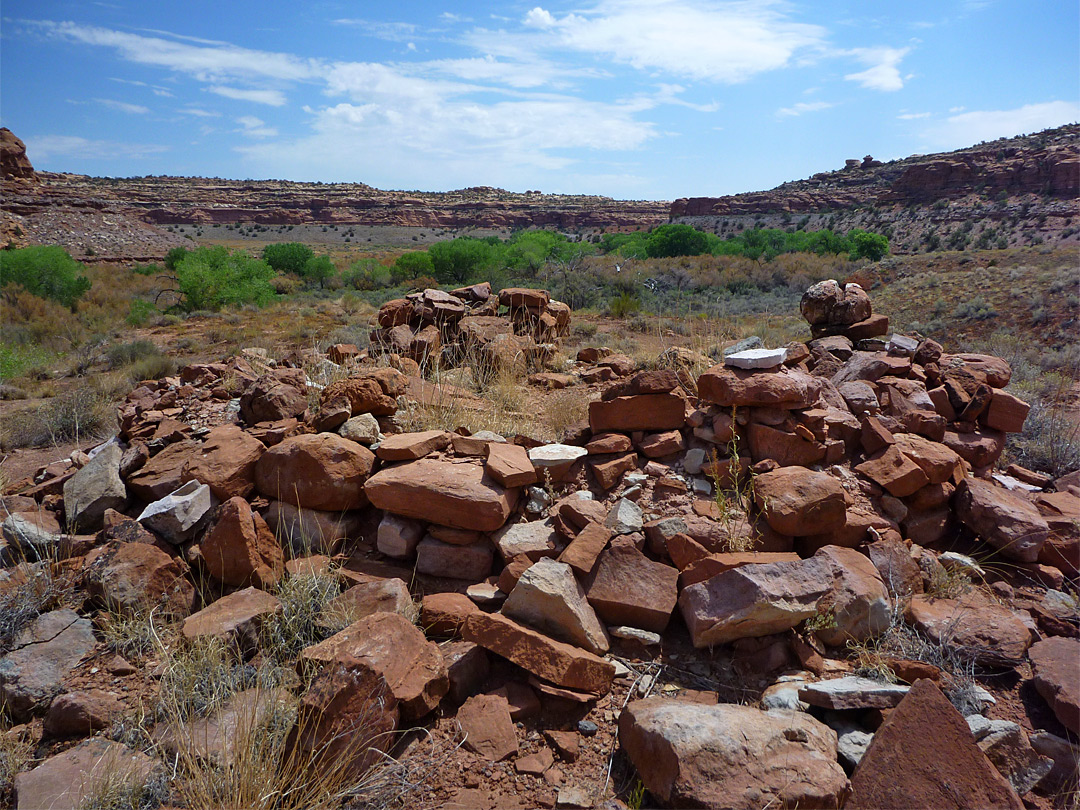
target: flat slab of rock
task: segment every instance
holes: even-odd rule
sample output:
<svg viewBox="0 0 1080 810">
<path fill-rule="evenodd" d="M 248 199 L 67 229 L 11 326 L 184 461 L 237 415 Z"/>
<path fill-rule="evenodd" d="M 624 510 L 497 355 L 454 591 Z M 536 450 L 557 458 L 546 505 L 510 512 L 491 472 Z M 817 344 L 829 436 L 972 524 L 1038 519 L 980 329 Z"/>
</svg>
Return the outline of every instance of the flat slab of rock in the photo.
<svg viewBox="0 0 1080 810">
<path fill-rule="evenodd" d="M 118 783 L 141 787 L 146 783 L 154 767 L 154 760 L 121 744 L 98 737 L 86 741 L 58 755 L 51 757 L 31 771 L 18 774 L 15 778 L 15 807 L 19 810 L 79 810 L 109 784 Z"/>
<path fill-rule="evenodd" d="M 776 370 L 741 370 L 720 364 L 712 367 L 702 374 L 698 382 L 699 395 L 702 400 L 727 408 L 735 406 L 775 406 L 794 409 L 811 407 L 820 395 L 821 380 L 801 371 L 783 368 Z"/>
<path fill-rule="evenodd" d="M 1039 693 L 1048 703 L 1061 723 L 1074 733 L 1080 733 L 1080 640 L 1058 636 L 1037 642 L 1028 651 L 1034 674 L 1034 683 Z"/>
<path fill-rule="evenodd" d="M 758 810 L 763 807 L 839 807 L 848 788 L 848 779 L 837 762 L 837 739 L 834 731 L 806 713 L 781 710 L 765 711 L 735 704 L 705 705 L 665 698 L 650 698 L 629 703 L 619 717 L 619 740 L 650 793 L 668 807 L 716 807 Z"/>
<path fill-rule="evenodd" d="M 63 492 L 67 519 L 82 532 L 92 532 L 101 528 L 104 514 L 107 509 L 121 510 L 127 504 L 127 491 L 119 473 L 123 450 L 115 440 L 103 446 L 91 460 L 63 484 Z"/>
<path fill-rule="evenodd" d="M 907 695 L 879 727 L 852 778 L 852 795 L 844 806 L 858 810 L 908 810 L 913 807 L 938 808 L 1006 808 L 1020 810 L 1024 805 L 1006 780 L 990 763 L 977 745 L 965 720 L 930 679 L 920 679 L 912 686 Z"/>
<path fill-rule="evenodd" d="M 848 676 L 805 684 L 799 690 L 799 699 L 811 705 L 827 709 L 842 710 L 852 709 L 891 708 L 899 704 L 910 688 L 906 685 L 889 683 L 859 676 Z"/>
<path fill-rule="evenodd" d="M 566 688 L 597 695 L 607 693 L 616 672 L 613 664 L 583 649 L 558 641 L 499 614 L 476 613 L 469 616 L 463 627 L 463 637 L 507 659 L 540 678 Z"/>
<path fill-rule="evenodd" d="M 819 600 L 827 593 L 832 585 L 832 572 L 817 558 L 799 561 L 744 565 L 717 575 L 706 581 L 684 588 L 678 602 L 695 647 L 702 648 L 743 638 L 770 635 L 793 627 L 816 613 Z"/>
<path fill-rule="evenodd" d="M 723 355 L 724 364 L 732 367 L 746 370 L 763 369 L 770 369 L 781 365 L 786 358 L 787 352 L 786 348 L 775 349 L 753 348 Z"/>
<path fill-rule="evenodd" d="M 181 476 L 184 481 L 195 480 L 208 485 L 215 497 L 222 501 L 235 497 L 247 497 L 254 488 L 254 475 L 256 463 L 266 449 L 262 442 L 236 425 L 226 424 L 215 428 L 208 433 L 203 443 L 192 455 L 183 468 Z"/>
<path fill-rule="evenodd" d="M 477 463 L 458 463 L 429 459 L 420 460 L 381 470 L 366 481 L 364 488 L 372 504 L 378 508 L 401 515 L 457 528 L 489 532 L 501 528 L 516 504 L 519 491 L 515 488 L 505 488 L 485 473 L 484 467 Z"/>
<path fill-rule="evenodd" d="M 376 455 L 381 459 L 388 461 L 399 461 L 416 460 L 449 446 L 451 439 L 449 432 L 438 430 L 430 430 L 421 432 L 396 434 L 385 437 L 376 451 Z"/>
<path fill-rule="evenodd" d="M 325 511 L 345 511 L 365 506 L 364 483 L 373 466 L 375 456 L 364 446 L 335 434 L 319 433 L 291 437 L 268 449 L 260 458 L 255 467 L 255 483 L 259 492 L 266 497 L 304 508 Z"/>
<path fill-rule="evenodd" d="M 615 431 L 628 431 L 641 430 L 650 431 L 680 429 L 685 421 L 685 402 L 681 397 L 667 393 L 617 397 L 606 401 L 594 401 L 589 403 L 589 416 L 590 428 L 594 434 Z"/>
<path fill-rule="evenodd" d="M 487 472 L 504 487 L 519 487 L 537 482 L 536 470 L 525 448 L 515 444 L 490 442 L 486 446 L 486 456 L 485 467 Z"/>
<path fill-rule="evenodd" d="M 14 640 L 11 651 L 0 660 L 0 708 L 18 721 L 26 719 L 35 707 L 50 698 L 65 676 L 81 662 L 93 649 L 96 643 L 90 620 L 81 618 L 72 610 L 65 608 L 40 615 Z"/>
<path fill-rule="evenodd" d="M 182 626 L 182 634 L 188 639 L 210 636 L 217 638 L 246 655 L 252 655 L 258 647 L 260 630 L 267 619 L 282 610 L 282 604 L 277 597 L 253 587 L 249 587 L 220 598 L 186 619 Z"/>
<path fill-rule="evenodd" d="M 843 488 L 837 480 L 825 473 L 816 472 L 800 467 L 782 467 L 774 471 L 757 476 L 754 482 L 754 495 L 757 506 L 763 513 L 770 527 L 780 534 L 794 536 L 818 534 L 839 528 L 845 523 L 846 505 Z"/>
</svg>

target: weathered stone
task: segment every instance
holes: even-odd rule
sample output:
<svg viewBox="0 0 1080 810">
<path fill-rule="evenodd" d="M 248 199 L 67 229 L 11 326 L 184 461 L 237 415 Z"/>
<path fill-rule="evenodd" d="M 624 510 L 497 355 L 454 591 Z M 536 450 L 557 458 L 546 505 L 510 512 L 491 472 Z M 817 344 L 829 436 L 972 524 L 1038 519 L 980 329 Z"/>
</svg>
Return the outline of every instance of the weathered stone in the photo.
<svg viewBox="0 0 1080 810">
<path fill-rule="evenodd" d="M 261 628 L 268 618 L 282 611 L 282 604 L 276 597 L 252 586 L 222 597 L 186 619 L 182 626 L 182 635 L 190 641 L 202 637 L 213 637 L 219 639 L 245 657 L 252 656 L 258 647 Z"/>
<path fill-rule="evenodd" d="M 349 418 L 338 429 L 338 434 L 344 438 L 354 441 L 363 445 L 371 445 L 378 441 L 381 435 L 377 418 L 368 412 Z"/>
<path fill-rule="evenodd" d="M 1027 403 L 1009 392 L 995 389 L 991 393 L 991 398 L 989 406 L 983 415 L 983 421 L 988 428 L 1008 433 L 1018 433 L 1023 430 L 1023 426 L 1031 406 Z"/>
<path fill-rule="evenodd" d="M 162 613 L 182 617 L 190 613 L 195 601 L 195 589 L 187 577 L 189 568 L 184 562 L 147 543 L 127 543 L 113 541 L 94 549 L 87 555 L 83 570 L 88 591 L 113 609 L 134 613 L 160 605 Z"/>
<path fill-rule="evenodd" d="M 173 544 L 178 545 L 190 540 L 208 516 L 212 506 L 211 490 L 208 486 L 192 480 L 163 498 L 150 504 L 140 513 L 137 520 L 145 526 Z"/>
<path fill-rule="evenodd" d="M 589 602 L 603 621 L 610 625 L 627 625 L 661 633 L 667 626 L 678 599 L 678 569 L 649 559 L 632 545 L 621 544 L 609 547 L 600 556 L 586 591 Z"/>
<path fill-rule="evenodd" d="M 63 490 L 65 513 L 69 523 L 85 533 L 101 529 L 104 513 L 108 509 L 122 510 L 127 502 L 127 492 L 118 472 L 123 452 L 118 442 L 112 441 L 102 446 L 93 458 L 64 483 Z"/>
<path fill-rule="evenodd" d="M 814 472 L 801 467 L 784 467 L 756 477 L 754 485 L 755 502 L 764 515 L 770 527 L 782 534 L 790 536 L 819 534 L 842 526 L 845 519 L 845 501 L 843 489 L 836 479 L 824 473 Z"/>
<path fill-rule="evenodd" d="M 1053 760 L 1036 753 L 1027 736 L 1017 723 L 1003 720 L 990 720 L 976 713 L 965 718 L 980 748 L 1001 775 L 1005 777 L 1019 796 L 1024 796 L 1053 769 Z"/>
<path fill-rule="evenodd" d="M 977 663 L 989 666 L 1016 666 L 1023 658 L 1031 642 L 1031 631 L 1016 613 L 991 601 L 973 589 L 958 599 L 934 598 L 919 594 L 911 598 L 905 617 L 913 626 L 936 643 L 960 649 Z"/>
<path fill-rule="evenodd" d="M 378 458 L 388 461 L 406 461 L 418 459 L 449 446 L 450 442 L 450 434 L 441 430 L 430 430 L 416 433 L 401 433 L 385 437 L 380 444 L 376 451 Z"/>
<path fill-rule="evenodd" d="M 504 488 L 484 473 L 483 467 L 475 463 L 459 463 L 429 459 L 421 460 L 381 470 L 369 479 L 364 488 L 373 505 L 386 511 L 457 528 L 480 531 L 495 531 L 503 525 L 516 503 L 519 490 Z"/>
<path fill-rule="evenodd" d="M 202 445 L 198 447 L 184 465 L 181 474 L 181 480 L 185 482 L 193 480 L 208 485 L 214 496 L 222 501 L 238 496 L 247 497 L 254 488 L 255 465 L 265 450 L 264 444 L 235 425 L 227 424 L 216 427 L 208 433 Z"/>
<path fill-rule="evenodd" d="M 483 541 L 464 546 L 445 543 L 429 536 L 424 538 L 416 548 L 417 555 L 416 566 L 417 573 L 459 579 L 476 582 L 485 578 L 490 573 L 493 560 L 493 551 L 490 543 Z"/>
<path fill-rule="evenodd" d="M 545 558 L 535 562 L 521 575 L 502 608 L 504 614 L 546 633 L 559 640 L 579 646 L 598 654 L 606 653 L 610 645 L 607 635 L 568 564 Z"/>
<path fill-rule="evenodd" d="M 492 535 L 492 540 L 502 556 L 504 562 L 508 562 L 520 555 L 524 555 L 533 560 L 556 555 L 557 537 L 553 521 L 549 518 L 544 520 L 532 521 L 523 521 L 507 525 Z"/>
<path fill-rule="evenodd" d="M 799 699 L 811 705 L 834 710 L 883 709 L 895 707 L 906 695 L 910 687 L 859 676 L 847 676 L 805 684 L 799 690 Z"/>
<path fill-rule="evenodd" d="M 729 368 L 723 364 L 712 367 L 702 374 L 698 381 L 699 397 L 706 402 L 710 402 L 725 408 L 736 406 L 776 406 L 791 409 L 811 407 L 819 396 L 821 384 L 819 379 L 799 370 L 782 367 L 776 370 L 760 371 L 747 371 Z"/>
<path fill-rule="evenodd" d="M 781 710 L 767 711 L 735 704 L 704 705 L 658 697 L 631 702 L 619 717 L 619 740 L 650 793 L 665 806 L 735 808 L 751 810 L 767 806 L 788 807 L 839 807 L 849 783 L 836 758 L 836 733 L 806 713 Z"/>
<path fill-rule="evenodd" d="M 93 732 L 109 727 L 114 717 L 119 716 L 123 710 L 123 706 L 114 695 L 99 689 L 90 689 L 70 692 L 59 695 L 51 702 L 43 724 L 43 731 L 48 735 L 55 738 L 76 737 L 89 737 Z"/>
<path fill-rule="evenodd" d="M 237 587 L 251 585 L 264 589 L 273 588 L 285 570 L 282 549 L 264 519 L 257 513 L 252 511 L 247 501 L 238 496 L 229 499 L 219 507 L 214 517 L 214 522 L 199 544 L 203 560 L 210 575 L 224 584 Z"/>
<path fill-rule="evenodd" d="M 643 513 L 640 507 L 629 498 L 621 498 L 610 510 L 603 524 L 615 533 L 623 535 L 641 531 L 643 527 Z"/>
<path fill-rule="evenodd" d="M 355 669 L 360 666 L 369 667 L 380 675 L 398 702 L 403 719 L 413 719 L 423 716 L 433 709 L 449 688 L 446 668 L 437 646 L 426 640 L 421 631 L 405 618 L 397 613 L 376 613 L 358 621 L 326 640 L 305 649 L 301 654 L 301 660 L 327 667 L 341 666 L 347 669 Z"/>
<path fill-rule="evenodd" d="M 353 416 L 368 413 L 376 416 L 386 416 L 394 414 L 397 408 L 396 397 L 406 392 L 408 384 L 406 376 L 393 368 L 382 367 L 330 383 L 320 394 L 320 401 L 329 401 L 343 396 L 349 400 Z M 412 332 L 405 326 L 404 331 L 407 342 L 402 351 L 407 351 L 412 340 Z"/>
<path fill-rule="evenodd" d="M 79 617 L 74 611 L 65 608 L 42 614 L 32 621 L 12 642 L 10 650 L 0 661 L 0 709 L 18 722 L 26 720 L 35 708 L 52 697 L 62 681 L 93 649 L 96 643 L 90 621 Z"/>
<path fill-rule="evenodd" d="M 1004 449 L 1006 437 L 1004 433 L 988 428 L 982 428 L 972 431 L 959 429 L 947 430 L 942 440 L 943 443 L 976 469 L 990 466 L 996 463 Z"/>
<path fill-rule="evenodd" d="M 468 616 L 479 611 L 475 603 L 465 595 L 453 592 L 429 594 L 425 595 L 421 602 L 421 626 L 431 635 L 452 637 L 460 635 L 461 629 Z"/>
<path fill-rule="evenodd" d="M 632 431 L 636 430 L 661 431 L 681 428 L 685 418 L 685 401 L 679 396 L 667 393 L 615 397 L 606 401 L 594 401 L 589 403 L 589 423 L 593 434 L 614 431 Z"/>
<path fill-rule="evenodd" d="M 749 425 L 747 435 L 751 458 L 756 462 L 765 459 L 772 459 L 781 466 L 808 466 L 823 461 L 826 455 L 826 448 L 824 444 L 796 433 L 778 429 L 754 422 Z"/>
<path fill-rule="evenodd" d="M 832 585 L 832 574 L 822 560 L 812 559 L 793 562 L 743 565 L 717 575 L 706 581 L 684 588 L 679 598 L 679 606 L 695 646 L 699 648 L 727 642 L 742 638 L 763 636 L 789 629 L 816 614 L 818 603 Z"/>
<path fill-rule="evenodd" d="M 485 649 L 473 643 L 464 641 L 452 641 L 439 646 L 447 667 L 450 687 L 448 693 L 448 698 L 459 705 L 480 691 L 490 672 L 489 654 Z"/>
<path fill-rule="evenodd" d="M 579 577 L 587 577 L 595 566 L 597 560 L 612 538 L 612 532 L 605 527 L 597 523 L 589 523 L 578 534 L 558 558 L 559 562 L 567 563 Z"/>
<path fill-rule="evenodd" d="M 1049 526 L 1036 507 L 1030 502 L 990 482 L 981 479 L 965 478 L 957 488 L 956 503 L 956 513 L 962 522 L 996 548 L 1007 558 L 1021 562 L 1037 562 L 1040 551 L 1049 533 Z"/>
<path fill-rule="evenodd" d="M 324 626 L 336 629 L 352 624 L 370 615 L 382 612 L 397 613 L 408 618 L 415 616 L 415 607 L 407 585 L 399 578 L 386 578 L 357 583 L 332 599 L 323 610 L 323 617 L 320 622 Z"/>
<path fill-rule="evenodd" d="M 380 553 L 397 558 L 409 558 L 414 554 L 417 546 L 424 535 L 424 527 L 421 522 L 387 512 L 383 515 L 377 530 L 377 547 Z"/>
<path fill-rule="evenodd" d="M 860 809 L 899 810 L 914 807 L 958 808 L 966 807 L 1023 809 L 1023 805 L 1008 783 L 987 760 L 977 746 L 965 721 L 932 681 L 923 678 L 913 685 L 907 695 L 889 715 L 876 733 L 852 778 L 852 794 L 844 807 Z"/>
<path fill-rule="evenodd" d="M 306 391 L 296 384 L 298 380 L 293 379 L 286 382 L 270 374 L 261 377 L 243 393 L 240 399 L 240 413 L 245 422 L 250 426 L 262 422 L 272 422 L 291 417 L 296 417 L 303 413 L 307 407 Z"/>
<path fill-rule="evenodd" d="M 372 468 L 375 456 L 363 446 L 334 434 L 324 433 L 296 436 L 288 438 L 266 451 L 256 464 L 255 483 L 260 493 L 266 497 L 286 502 L 298 507 L 326 511 L 344 511 L 365 506 L 364 483 Z"/>
<path fill-rule="evenodd" d="M 951 480 L 961 463 L 960 457 L 953 451 L 941 444 L 911 433 L 898 433 L 895 437 L 896 447 L 909 459 L 919 466 L 932 484 L 942 484 Z"/>
<path fill-rule="evenodd" d="M 505 697 L 487 694 L 470 697 L 460 708 L 457 713 L 457 720 L 463 732 L 465 747 L 489 761 L 496 762 L 518 754 L 518 745 L 515 728 L 510 715 L 509 706 Z"/>
<path fill-rule="evenodd" d="M 533 463 L 530 459 L 527 451 L 523 447 L 507 443 L 487 443 L 486 448 L 485 468 L 489 475 L 505 487 L 519 487 L 535 483 L 537 479 L 536 471 Z"/>
<path fill-rule="evenodd" d="M 636 453 L 629 453 L 601 461 L 592 461 L 590 466 L 598 484 L 603 490 L 611 489 L 620 481 L 623 475 L 637 469 L 638 460 Z"/>
<path fill-rule="evenodd" d="M 680 431 L 675 430 L 648 435 L 642 440 L 639 446 L 641 453 L 650 458 L 660 458 L 682 452 L 685 447 L 685 442 Z"/>
<path fill-rule="evenodd" d="M 1028 651 L 1033 670 L 1035 688 L 1051 707 L 1061 724 L 1074 733 L 1080 733 L 1080 665 L 1080 640 L 1056 636 L 1037 642 Z"/>
<path fill-rule="evenodd" d="M 785 348 L 773 349 L 758 348 L 760 349 L 748 349 L 723 355 L 723 361 L 725 365 L 745 370 L 772 369 L 784 363 L 787 353 Z"/>
<path fill-rule="evenodd" d="M 466 620 L 463 630 L 464 638 L 506 658 L 540 678 L 566 688 L 593 694 L 603 694 L 607 692 L 614 677 L 614 666 L 607 661 L 585 650 L 552 639 L 499 614 L 474 613 Z"/>
<path fill-rule="evenodd" d="M 887 490 L 892 496 L 899 497 L 910 495 L 930 482 L 922 468 L 899 451 L 895 445 L 891 445 L 864 462 L 855 466 L 855 470 L 864 475 Z"/>
<path fill-rule="evenodd" d="M 834 578 L 833 586 L 820 605 L 833 613 L 835 626 L 817 630 L 816 634 L 821 641 L 830 646 L 840 646 L 850 640 L 861 641 L 877 636 L 888 628 L 893 615 L 888 592 L 876 568 L 868 557 L 853 549 L 830 545 L 818 551 L 814 556 L 831 565 Z"/>
<path fill-rule="evenodd" d="M 361 525 L 360 513 L 356 511 L 337 512 L 295 507 L 290 503 L 273 500 L 266 511 L 265 519 L 274 536 L 291 549 L 292 554 L 300 556 L 315 554 L 333 554 L 345 538 L 359 536 Z"/>
<path fill-rule="evenodd" d="M 14 780 L 15 810 L 79 810 L 103 794 L 115 795 L 128 786 L 133 796 L 149 781 L 155 761 L 147 755 L 101 737 L 95 737 L 50 758 L 31 770 L 16 775 Z"/>
</svg>

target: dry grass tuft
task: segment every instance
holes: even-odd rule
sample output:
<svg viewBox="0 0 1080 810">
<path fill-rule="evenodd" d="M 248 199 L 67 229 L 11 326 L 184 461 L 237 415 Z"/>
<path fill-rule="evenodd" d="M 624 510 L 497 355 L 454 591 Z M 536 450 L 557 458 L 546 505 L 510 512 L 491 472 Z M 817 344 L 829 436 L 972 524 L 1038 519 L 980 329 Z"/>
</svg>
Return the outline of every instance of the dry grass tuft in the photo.
<svg viewBox="0 0 1080 810">
<path fill-rule="evenodd" d="M 278 585 L 275 594 L 282 603 L 282 610 L 263 625 L 261 643 L 266 656 L 282 665 L 290 664 L 303 649 L 332 635 L 333 630 L 327 625 L 334 621 L 327 622 L 326 607 L 340 592 L 340 586 L 336 575 L 332 572 L 313 572 L 287 577 Z"/>
</svg>

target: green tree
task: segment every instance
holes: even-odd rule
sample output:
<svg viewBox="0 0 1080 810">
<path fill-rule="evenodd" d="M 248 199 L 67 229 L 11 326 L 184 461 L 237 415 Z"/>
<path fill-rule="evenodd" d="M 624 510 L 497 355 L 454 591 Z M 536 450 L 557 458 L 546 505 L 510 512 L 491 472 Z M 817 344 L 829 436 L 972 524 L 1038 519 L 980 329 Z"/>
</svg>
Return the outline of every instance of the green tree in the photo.
<svg viewBox="0 0 1080 810">
<path fill-rule="evenodd" d="M 312 249 L 302 243 L 294 242 L 268 244 L 263 251 L 263 260 L 272 268 L 279 273 L 292 273 L 302 276 L 305 266 L 314 256 Z"/>
<path fill-rule="evenodd" d="M 170 249 L 166 254 L 164 260 L 165 268 L 171 271 L 175 271 L 177 266 L 182 259 L 188 254 L 189 249 L 180 246 Z"/>
<path fill-rule="evenodd" d="M 423 276 L 434 277 L 434 267 L 432 258 L 427 251 L 410 251 L 399 256 L 391 270 L 391 276 L 396 284 Z"/>
<path fill-rule="evenodd" d="M 493 245 L 486 241 L 465 237 L 461 237 L 451 240 L 433 244 L 429 250 L 433 266 L 435 278 L 442 283 L 466 283 L 473 275 L 486 268 L 490 263 L 495 249 Z"/>
<path fill-rule="evenodd" d="M 889 251 L 889 245 L 888 240 L 884 235 L 872 233 L 859 229 L 854 229 L 847 235 L 850 243 L 850 258 L 854 260 L 860 258 L 867 258 L 873 261 L 877 261 L 885 257 Z"/>
<path fill-rule="evenodd" d="M 334 276 L 336 269 L 328 256 L 324 255 L 314 256 L 307 260 L 300 274 L 305 281 L 312 284 L 317 282 L 321 288 L 324 286 L 325 282 Z"/>
<path fill-rule="evenodd" d="M 276 295 L 269 281 L 276 273 L 265 261 L 252 258 L 242 251 L 231 253 L 223 246 L 197 248 L 181 260 L 176 269 L 176 275 L 183 308 L 189 311 L 200 310 L 217 310 L 226 305 L 252 304 L 262 306 L 270 302 Z"/>
<path fill-rule="evenodd" d="M 90 289 L 91 283 L 82 273 L 82 267 L 60 246 L 32 246 L 24 248 L 0 251 L 0 288 L 15 283 L 34 295 L 51 299 L 73 309 L 81 296 Z"/>
<path fill-rule="evenodd" d="M 649 258 L 655 258 L 700 255 L 708 251 L 708 239 L 706 234 L 688 225 L 678 224 L 671 224 L 658 227 L 651 232 L 645 242 L 646 252 Z"/>
</svg>

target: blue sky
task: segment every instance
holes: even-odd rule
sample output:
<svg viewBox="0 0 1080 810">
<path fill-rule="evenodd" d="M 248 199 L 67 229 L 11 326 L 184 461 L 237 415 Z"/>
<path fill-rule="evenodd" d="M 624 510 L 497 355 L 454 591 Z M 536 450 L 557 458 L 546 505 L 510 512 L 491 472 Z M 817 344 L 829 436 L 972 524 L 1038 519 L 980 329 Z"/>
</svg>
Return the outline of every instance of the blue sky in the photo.
<svg viewBox="0 0 1080 810">
<path fill-rule="evenodd" d="M 144 0 L 3 0 L 0 48 L 0 122 L 23 138 L 35 168 L 114 176 L 158 174 L 360 182 L 387 189 L 447 190 L 477 185 L 642 199 L 718 195 L 763 189 L 842 166 L 845 158 L 894 158 L 949 149 L 1080 120 L 1080 5 L 1074 0 L 832 0 L 808 2 L 655 0 L 583 0 L 579 2 L 468 3 L 199 0 L 149 3 Z"/>
</svg>

